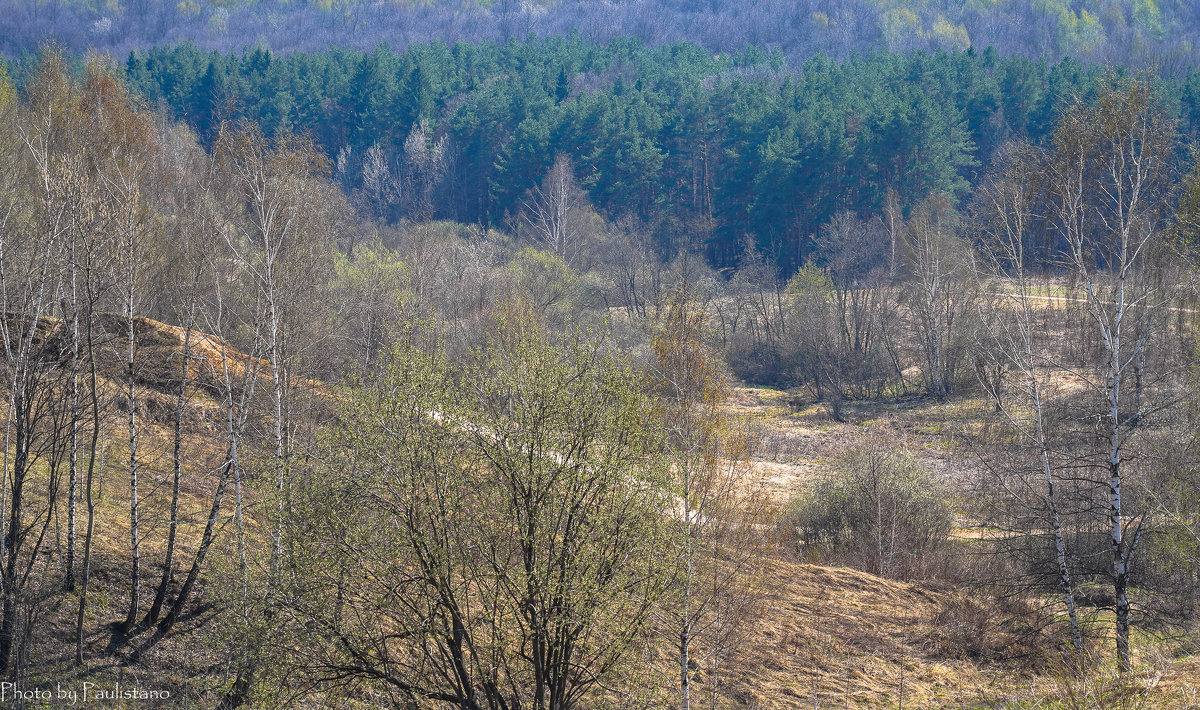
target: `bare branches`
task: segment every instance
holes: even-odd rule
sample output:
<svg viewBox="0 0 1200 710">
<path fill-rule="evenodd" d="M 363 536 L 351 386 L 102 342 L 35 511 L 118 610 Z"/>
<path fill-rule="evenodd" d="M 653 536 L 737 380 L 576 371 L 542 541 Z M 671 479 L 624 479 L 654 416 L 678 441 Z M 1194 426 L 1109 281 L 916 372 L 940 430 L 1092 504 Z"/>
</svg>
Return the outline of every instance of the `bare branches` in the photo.
<svg viewBox="0 0 1200 710">
<path fill-rule="evenodd" d="M 1183 371 L 1153 345 L 1165 337 L 1176 296 L 1162 277 L 1168 270 L 1163 260 L 1172 252 L 1168 227 L 1173 184 L 1174 126 L 1166 119 L 1144 80 L 1123 80 L 1104 92 L 1094 106 L 1078 101 L 1060 122 L 1052 147 L 1047 152 L 1017 145 L 1007 150 L 1005 160 L 977 195 L 992 327 L 985 349 L 1016 375 L 1012 402 L 996 404 L 1009 427 L 1038 459 L 1046 517 L 1053 536 L 1062 595 L 1070 615 L 1075 647 L 1081 646 L 1073 589 L 1078 582 L 1070 566 L 1086 569 L 1086 550 L 1065 550 L 1071 529 L 1103 517 L 1109 530 L 1118 666 L 1129 671 L 1130 568 L 1150 511 L 1129 497 L 1130 480 L 1139 481 L 1151 463 L 1143 451 L 1153 418 L 1167 412 L 1179 401 L 1173 386 Z M 1038 230 L 1054 238 L 1039 259 L 1066 277 L 1067 296 L 1046 300 L 1036 294 L 1040 283 L 1028 273 L 1034 256 L 1029 249 Z M 1064 522 L 1060 484 L 1078 490 Z M 1067 339 L 1075 341 L 1075 353 L 1064 352 Z"/>
</svg>

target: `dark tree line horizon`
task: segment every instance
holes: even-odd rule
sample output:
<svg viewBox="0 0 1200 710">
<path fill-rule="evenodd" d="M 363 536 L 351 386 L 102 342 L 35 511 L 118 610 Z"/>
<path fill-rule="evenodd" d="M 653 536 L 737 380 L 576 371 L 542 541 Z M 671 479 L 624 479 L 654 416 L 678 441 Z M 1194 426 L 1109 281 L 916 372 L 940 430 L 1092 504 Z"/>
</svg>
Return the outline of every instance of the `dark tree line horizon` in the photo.
<svg viewBox="0 0 1200 710">
<path fill-rule="evenodd" d="M 1067 58 L 1055 64 L 986 52 L 876 53 L 839 62 L 818 55 L 793 71 L 782 54 L 750 48 L 736 55 L 713 55 L 695 43 L 652 48 L 631 37 L 600 45 L 580 39 L 532 39 L 504 44 L 417 44 L 399 54 L 382 45 L 369 53 L 339 49 L 281 55 L 258 48 L 238 54 L 206 53 L 189 43 L 132 52 L 124 60 L 124 77 L 133 93 L 190 125 L 207 144 L 222 121 L 255 123 L 268 137 L 292 133 L 309 136 L 331 161 L 333 177 L 364 215 L 379 222 L 442 220 L 513 230 L 523 197 L 543 181 L 557 158 L 563 157 L 594 207 L 610 222 L 634 221 L 651 234 L 660 257 L 697 250 L 718 270 L 738 265 L 751 246 L 787 276 L 813 255 L 814 236 L 836 215 L 849 210 L 865 218 L 881 212 L 890 192 L 906 214 L 929 194 L 944 194 L 960 206 L 1007 141 L 1044 144 L 1066 105 L 1092 96 L 1130 72 L 1084 65 Z M 1200 72 L 1181 79 L 1150 79 L 1186 141 L 1200 127 Z M 31 62 L 13 67 L 18 84 Z"/>
</svg>

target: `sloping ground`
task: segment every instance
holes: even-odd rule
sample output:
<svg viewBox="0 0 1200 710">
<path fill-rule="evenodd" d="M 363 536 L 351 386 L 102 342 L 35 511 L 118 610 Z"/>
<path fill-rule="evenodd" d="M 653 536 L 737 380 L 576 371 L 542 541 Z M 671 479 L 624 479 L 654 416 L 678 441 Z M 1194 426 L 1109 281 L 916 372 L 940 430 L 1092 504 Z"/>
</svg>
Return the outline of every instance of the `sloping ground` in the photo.
<svg viewBox="0 0 1200 710">
<path fill-rule="evenodd" d="M 1111 658 L 1081 676 L 1071 676 L 1053 662 L 1055 640 L 1063 638 L 1062 633 L 1034 633 L 1031 619 L 1008 623 L 993 601 L 958 590 L 936 590 L 888 580 L 852 570 L 773 561 L 766 570 L 766 591 L 758 616 L 745 625 L 738 642 L 723 661 L 720 694 L 726 703 L 753 710 L 819 708 L 955 708 L 1013 710 L 1200 710 L 1200 658 L 1153 658 L 1151 653 L 1141 653 L 1135 672 L 1121 679 L 1111 672 Z M 700 667 L 694 684 L 707 701 L 711 680 Z"/>
<path fill-rule="evenodd" d="M 184 328 L 167 324 L 147 318 L 134 318 L 135 350 L 135 378 L 139 385 L 164 393 L 175 394 L 182 368 L 183 351 L 186 332 Z M 246 355 L 219 337 L 193 330 L 189 339 L 188 377 L 199 389 L 213 397 L 222 391 L 226 371 L 235 389 L 245 380 L 248 370 L 261 378 L 270 376 L 270 366 L 267 360 Z M 105 376 L 117 382 L 124 381 L 127 354 L 128 320 L 123 316 L 105 314 L 98 319 L 100 328 L 99 366 Z"/>
<path fill-rule="evenodd" d="M 193 329 L 189 335 L 185 328 L 142 317 L 133 318 L 135 347 L 134 377 L 140 417 L 168 425 L 173 420 L 183 362 L 185 337 L 188 342 L 188 403 L 185 418 L 194 421 L 220 422 L 224 415 L 216 410 L 222 408 L 228 384 L 236 400 L 252 376 L 256 379 L 255 398 L 266 398 L 269 394 L 272 373 L 269 359 L 242 352 L 233 344 L 217 336 Z M 127 412 L 128 318 L 119 314 L 97 313 L 92 335 L 101 385 L 113 398 L 119 409 Z M 56 318 L 43 317 L 39 322 L 35 343 L 41 348 L 43 361 L 54 362 L 64 373 L 68 371 L 71 354 L 69 325 Z M 316 400 L 328 399 L 330 392 L 322 383 L 294 376 L 290 381 L 293 392 L 310 394 Z M 88 365 L 86 361 L 80 363 L 81 373 L 85 378 Z M 8 316 L 23 327 L 28 320 Z"/>
<path fill-rule="evenodd" d="M 745 708 L 890 707 L 903 703 L 906 707 L 960 707 L 1013 682 L 996 668 L 985 668 L 970 659 L 947 657 L 962 654 L 946 646 L 944 633 L 938 633 L 957 600 L 956 594 L 926 590 L 916 585 L 893 582 L 853 570 L 774 561 L 766 570 L 768 595 L 759 615 L 727 663 L 731 669 L 724 694 Z"/>
<path fill-rule="evenodd" d="M 714 679 L 718 682 L 719 707 L 766 708 L 1095 708 L 1200 709 L 1200 660 L 1149 662 L 1127 683 L 1118 685 L 1103 678 L 1065 684 L 1031 648 L 1051 646 L 1049 638 L 1021 636 L 1021 629 L 999 624 L 990 602 L 961 591 L 895 582 L 852 570 L 775 560 L 762 571 L 755 612 L 740 622 L 734 640 L 718 660 L 700 656 L 694 672 L 693 707 L 710 707 Z M 175 632 L 157 643 L 147 631 L 114 648 L 110 624 L 125 612 L 128 536 L 124 446 L 117 421 L 106 456 L 108 474 L 98 513 L 95 584 L 87 616 L 88 669 L 76 669 L 71 662 L 74 598 L 53 596 L 39 610 L 41 622 L 33 638 L 40 667 L 29 679 L 36 684 L 97 682 L 172 689 L 172 707 L 215 707 L 229 672 L 213 649 L 229 645 L 212 622 L 215 606 L 204 588 Z M 898 407 L 884 413 L 857 412 L 859 424 L 832 423 L 818 407 L 791 411 L 782 392 L 739 388 L 735 406 L 781 443 L 760 465 L 781 501 L 795 494 L 814 473 L 826 471 L 845 448 L 880 430 L 902 441 L 930 466 L 957 471 L 958 460 L 944 447 L 946 422 L 962 414 L 949 405 Z M 137 319 L 139 397 L 149 410 L 142 422 L 143 472 L 152 491 L 143 503 L 143 563 L 148 586 L 156 582 L 161 569 L 170 468 L 170 424 L 184 329 L 145 319 Z M 269 379 L 267 363 L 224 348 L 218 339 L 193 333 L 195 391 L 187 428 L 183 513 L 178 566 L 189 564 L 214 484 L 213 472 L 220 461 L 220 403 L 214 399 L 224 351 L 230 353 L 233 379 L 251 365 Z M 663 707 L 675 703 L 670 636 L 661 636 L 643 682 L 656 700 L 641 707 Z M 121 336 L 128 321 L 108 322 L 104 371 L 114 391 L 122 388 Z M 213 552 L 218 577 L 221 557 L 230 555 L 227 535 Z M 56 559 L 45 572 L 59 575 Z"/>
<path fill-rule="evenodd" d="M 129 509 L 126 358 L 128 320 L 118 315 L 99 314 L 94 331 L 100 389 L 104 394 L 104 424 L 97 456 L 95 493 L 96 512 L 90 592 L 84 627 L 85 667 L 74 666 L 74 627 L 79 597 L 60 592 L 65 550 L 66 492 L 60 493 L 56 521 L 42 550 L 29 588 L 31 627 L 21 682 L 28 687 L 81 689 L 84 682 L 94 683 L 96 688 L 131 687 L 166 689 L 172 693 L 171 702 L 92 703 L 100 707 L 213 707 L 215 690 L 224 680 L 220 656 L 209 651 L 225 641 L 211 637 L 214 608 L 207 588 L 227 552 L 227 515 L 233 504 L 229 496 L 223 508 L 222 536 L 210 555 L 205 575 L 173 634 L 159 640 L 147 629 L 121 640 L 112 625 L 124 617 L 129 598 Z M 135 389 L 138 405 L 142 587 L 141 612 L 147 611 L 162 573 L 169 519 L 172 471 L 173 423 L 181 371 L 184 329 L 139 317 L 134 322 L 136 345 Z M 222 353 L 227 354 L 236 394 L 242 374 L 252 365 L 258 371 L 260 393 L 269 391 L 269 367 L 265 360 L 250 358 L 212 336 L 192 332 L 187 402 L 183 422 L 181 494 L 174 580 L 166 601 L 170 605 L 190 566 L 210 508 L 217 475 L 225 456 Z M 45 318 L 38 325 L 43 360 L 69 373 L 69 335 L 60 320 Z M 81 539 L 86 517 L 82 489 L 78 513 Z M 86 452 L 81 452 L 81 479 L 87 462 Z M 33 506 L 44 509 L 43 499 L 31 499 Z"/>
<path fill-rule="evenodd" d="M 770 564 L 763 584 L 767 592 L 759 615 L 723 664 L 722 695 L 742 708 L 1002 708 L 1006 710 L 1073 708 L 1092 710 L 1102 708 L 1200 710 L 1200 660 L 1155 657 L 1153 644 L 1138 649 L 1137 673 L 1120 680 L 1104 673 L 1109 662 L 1077 679 L 1054 668 L 1054 646 L 1065 637 L 1051 628 L 1037 630 L 1047 619 L 1026 608 L 997 609 L 995 602 L 966 590 L 938 589 L 895 582 L 852 570 L 775 561 Z M 815 478 L 832 472 L 839 457 L 852 447 L 880 437 L 890 445 L 905 448 L 953 489 L 966 484 L 978 462 L 956 442 L 956 436 L 990 410 L 990 403 L 978 398 L 939 403 L 914 397 L 886 403 L 846 403 L 847 422 L 832 421 L 823 404 L 793 399 L 783 391 L 740 386 L 734 392 L 730 409 L 750 420 L 763 442 L 753 462 L 776 504 L 785 504 Z"/>
<path fill-rule="evenodd" d="M 133 318 L 135 349 L 134 377 L 138 398 L 143 404 L 140 414 L 159 421 L 171 419 L 182 369 L 185 329 L 142 317 Z M 223 392 L 226 372 L 235 393 L 246 381 L 246 373 L 251 370 L 260 379 L 271 377 L 269 362 L 263 358 L 247 356 L 219 337 L 193 330 L 189 342 L 188 375 L 190 383 L 189 406 L 193 409 L 216 405 Z M 101 386 L 114 393 L 121 408 L 128 406 L 126 399 L 129 319 L 119 314 L 97 313 L 93 326 L 92 339 Z M 69 324 L 57 318 L 44 317 L 39 320 L 33 342 L 39 352 L 36 357 L 47 366 L 55 366 L 64 374 L 70 370 L 71 348 Z M 14 333 L 28 328 L 29 317 L 8 314 L 9 326 Z M 86 377 L 88 365 L 84 358 L 79 364 L 81 376 Z M 81 332 L 81 341 L 87 335 Z"/>
</svg>

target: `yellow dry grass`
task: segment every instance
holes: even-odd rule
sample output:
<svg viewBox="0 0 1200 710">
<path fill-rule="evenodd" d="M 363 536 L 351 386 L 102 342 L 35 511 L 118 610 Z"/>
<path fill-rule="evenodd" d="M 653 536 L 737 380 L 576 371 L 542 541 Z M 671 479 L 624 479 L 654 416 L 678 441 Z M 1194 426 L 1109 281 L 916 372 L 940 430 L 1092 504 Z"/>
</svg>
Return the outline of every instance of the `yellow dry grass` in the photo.
<svg viewBox="0 0 1200 710">
<path fill-rule="evenodd" d="M 852 448 L 873 441 L 908 450 L 925 466 L 953 485 L 968 472 L 967 463 L 955 447 L 955 435 L 977 422 L 991 405 L 981 398 L 938 403 L 922 400 L 852 403 L 846 404 L 854 410 L 847 422 L 836 422 L 829 415 L 825 404 L 791 400 L 789 393 L 763 388 L 739 387 L 734 389 L 727 409 L 749 422 L 759 441 L 751 462 L 753 470 L 763 477 L 766 488 L 773 502 L 784 503 L 803 491 L 805 486 L 833 470 L 839 458 Z"/>
<path fill-rule="evenodd" d="M 956 644 L 964 632 L 950 628 L 964 595 L 953 590 L 898 582 L 847 569 L 802 564 L 774 557 L 761 569 L 758 593 L 763 595 L 753 614 L 741 620 L 735 643 L 719 658 L 701 657 L 693 678 L 696 705 L 707 705 L 715 688 L 721 708 L 856 708 L 1058 707 L 1023 704 L 1021 698 L 1049 698 L 1059 692 L 1052 676 L 1032 674 L 1015 664 L 977 659 Z M 952 428 L 979 415 L 989 405 L 981 400 L 897 403 L 856 411 L 857 423 L 834 423 L 818 403 L 792 409 L 786 392 L 741 386 L 734 390 L 729 409 L 750 421 L 767 442 L 754 459 L 754 469 L 765 477 L 773 503 L 786 501 L 831 467 L 846 449 L 873 436 L 886 436 L 950 478 L 958 474 L 960 464 L 952 446 Z M 170 417 L 155 415 L 173 411 L 184 329 L 140 318 L 136 325 L 140 363 L 138 395 L 151 414 L 141 419 L 140 463 L 143 474 L 143 563 L 148 584 L 156 582 L 162 561 L 171 469 Z M 219 403 L 211 399 L 223 352 L 230 354 L 231 377 L 238 378 L 251 366 L 269 378 L 268 362 L 234 352 L 215 337 L 193 332 L 193 379 L 199 384 L 192 394 L 184 446 L 187 455 L 178 561 L 189 561 L 196 545 L 215 481 L 212 474 L 221 458 Z M 103 657 L 107 626 L 123 613 L 122 581 L 128 572 L 128 450 L 118 412 L 106 431 L 104 494 L 99 504 L 95 555 L 103 584 L 97 584 L 88 617 L 88 642 L 94 658 Z M 179 636 L 150 650 L 137 670 L 176 688 L 194 682 L 212 686 L 198 637 Z M 1200 708 L 1200 660 L 1165 662 L 1144 676 L 1149 708 Z M 646 682 L 663 702 L 672 701 L 671 639 L 664 637 L 655 643 L 653 673 Z M 123 387 L 118 349 L 112 346 L 104 367 L 112 389 Z M 988 641 L 1002 647 L 1003 637 Z M 121 324 L 113 322 L 114 340 Z M 62 618 L 70 620 L 68 604 Z"/>
<path fill-rule="evenodd" d="M 743 643 L 735 648 L 726 662 L 731 671 L 722 694 L 741 707 L 770 708 L 857 707 L 872 708 L 895 707 L 903 700 L 905 707 L 958 707 L 1012 681 L 995 668 L 986 669 L 969 660 L 939 657 L 929 632 L 955 596 L 846 569 L 773 561 L 764 569 L 768 594 Z"/>
<path fill-rule="evenodd" d="M 1035 648 L 1020 647 L 1031 639 L 1006 636 L 984 598 L 970 600 L 966 590 L 935 589 L 883 579 L 852 570 L 797 564 L 776 559 L 767 564 L 763 585 L 768 594 L 760 613 L 748 622 L 741 642 L 723 662 L 720 696 L 738 708 L 899 708 L 1062 708 L 1063 684 L 1051 665 L 1030 671 L 1029 660 L 1043 664 L 1054 655 L 1051 638 L 1033 639 Z M 906 449 L 953 486 L 970 474 L 971 456 L 958 448 L 957 435 L 977 426 L 990 414 L 992 403 L 981 397 L 938 402 L 919 400 L 864 404 L 852 412 L 855 423 L 835 423 L 820 403 L 789 403 L 789 393 L 743 386 L 735 390 L 728 408 L 751 421 L 764 442 L 753 463 L 775 502 L 782 503 L 799 493 L 815 478 L 833 470 L 839 455 L 874 436 Z M 1196 659 L 1151 661 L 1144 650 L 1136 685 L 1138 704 L 1124 707 L 1200 710 L 1200 667 Z M 974 528 L 955 531 L 957 539 L 979 539 L 985 532 Z M 697 670 L 698 689 L 705 687 L 705 667 Z M 1093 675 L 1077 682 L 1103 684 L 1105 679 Z M 1070 390 L 1083 384 L 1064 380 L 1055 384 Z M 1022 660 L 1002 661 L 1009 654 L 1031 653 Z"/>
</svg>

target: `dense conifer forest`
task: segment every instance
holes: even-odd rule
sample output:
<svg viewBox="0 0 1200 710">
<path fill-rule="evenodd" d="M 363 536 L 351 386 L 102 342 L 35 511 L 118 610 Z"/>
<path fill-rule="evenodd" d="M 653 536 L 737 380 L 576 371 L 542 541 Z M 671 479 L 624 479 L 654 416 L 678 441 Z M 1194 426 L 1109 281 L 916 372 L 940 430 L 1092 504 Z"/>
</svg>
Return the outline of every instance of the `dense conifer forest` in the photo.
<svg viewBox="0 0 1200 710">
<path fill-rule="evenodd" d="M 560 154 L 599 212 L 610 220 L 636 219 L 653 233 L 659 253 L 669 257 L 682 233 L 717 268 L 734 267 L 748 242 L 789 274 L 812 255 L 814 234 L 836 214 L 848 210 L 865 217 L 880 211 L 890 191 L 905 211 L 932 192 L 964 200 L 1007 140 L 1046 145 L 1064 109 L 1077 99 L 1088 100 L 1122 75 L 1067 59 L 1056 64 L 984 52 L 880 53 L 839 62 L 817 57 L 792 70 L 782 56 L 751 48 L 734 55 L 713 55 L 689 42 L 653 50 L 629 38 L 602 47 L 576 38 L 475 45 L 418 44 L 399 54 L 382 46 L 367 54 L 349 51 L 278 55 L 259 49 L 224 55 L 203 53 L 190 44 L 132 52 L 123 64 L 129 90 L 193 127 L 203 143 L 210 144 L 221 121 L 252 121 L 268 137 L 289 132 L 309 136 L 333 163 L 335 180 L 371 216 L 384 221 L 442 219 L 499 228 L 509 226 L 520 197 L 542 180 Z M 1200 123 L 1200 73 L 1152 82 L 1183 137 L 1195 136 Z"/>
</svg>

